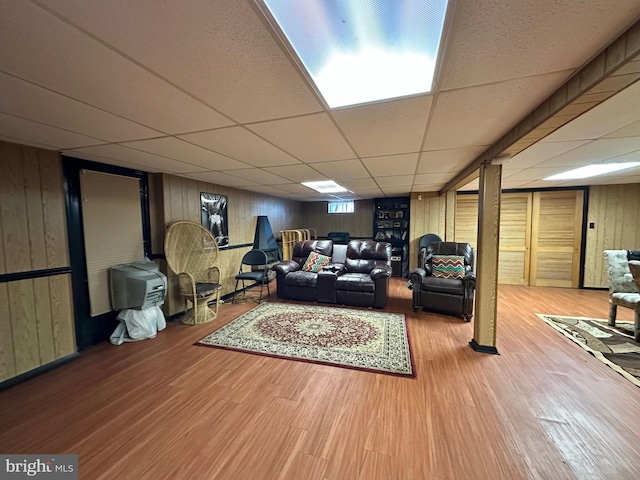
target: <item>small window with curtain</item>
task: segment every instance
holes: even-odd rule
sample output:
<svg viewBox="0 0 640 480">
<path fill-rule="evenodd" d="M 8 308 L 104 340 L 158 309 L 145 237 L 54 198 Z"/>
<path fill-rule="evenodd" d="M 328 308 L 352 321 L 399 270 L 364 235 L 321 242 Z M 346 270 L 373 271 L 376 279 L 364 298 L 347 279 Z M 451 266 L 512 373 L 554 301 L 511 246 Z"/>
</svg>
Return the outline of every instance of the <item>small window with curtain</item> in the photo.
<svg viewBox="0 0 640 480">
<path fill-rule="evenodd" d="M 355 212 L 354 205 L 354 201 L 350 200 L 351 201 L 328 202 L 328 214 L 336 214 L 353 213 Z"/>
</svg>

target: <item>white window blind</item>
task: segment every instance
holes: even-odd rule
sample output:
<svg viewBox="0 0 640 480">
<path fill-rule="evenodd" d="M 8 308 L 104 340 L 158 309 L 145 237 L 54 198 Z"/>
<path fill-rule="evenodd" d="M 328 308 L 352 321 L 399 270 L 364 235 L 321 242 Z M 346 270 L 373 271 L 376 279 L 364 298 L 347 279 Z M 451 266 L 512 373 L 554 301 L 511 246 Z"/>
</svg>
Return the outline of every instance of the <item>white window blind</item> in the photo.
<svg viewBox="0 0 640 480">
<path fill-rule="evenodd" d="M 82 211 L 89 290 L 91 316 L 96 316 L 111 311 L 109 283 L 109 270 L 114 265 L 144 260 L 144 254 L 140 197 L 140 181 L 136 178 L 121 176 L 86 170 L 82 170 L 80 181 L 82 201 Z"/>
<path fill-rule="evenodd" d="M 328 202 L 328 213 L 331 214 L 350 213 L 354 213 L 354 201 L 341 201 L 339 202 Z"/>
</svg>

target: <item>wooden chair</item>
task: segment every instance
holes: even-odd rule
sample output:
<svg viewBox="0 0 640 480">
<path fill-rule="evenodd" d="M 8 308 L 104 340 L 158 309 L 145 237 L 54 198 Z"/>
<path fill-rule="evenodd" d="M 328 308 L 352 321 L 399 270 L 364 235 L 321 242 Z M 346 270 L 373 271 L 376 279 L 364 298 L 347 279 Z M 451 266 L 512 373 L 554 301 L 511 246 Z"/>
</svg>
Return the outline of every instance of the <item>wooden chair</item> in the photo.
<svg viewBox="0 0 640 480">
<path fill-rule="evenodd" d="M 220 270 L 215 266 L 218 256 L 218 246 L 214 237 L 209 231 L 197 223 L 189 221 L 178 221 L 171 224 L 166 233 L 164 245 L 165 254 L 168 266 L 178 276 L 179 294 L 192 303 L 193 308 L 180 320 L 185 324 L 192 325 L 213 321 L 217 316 L 222 287 L 220 283 Z M 209 308 L 208 303 L 215 301 L 214 309 Z"/>
</svg>

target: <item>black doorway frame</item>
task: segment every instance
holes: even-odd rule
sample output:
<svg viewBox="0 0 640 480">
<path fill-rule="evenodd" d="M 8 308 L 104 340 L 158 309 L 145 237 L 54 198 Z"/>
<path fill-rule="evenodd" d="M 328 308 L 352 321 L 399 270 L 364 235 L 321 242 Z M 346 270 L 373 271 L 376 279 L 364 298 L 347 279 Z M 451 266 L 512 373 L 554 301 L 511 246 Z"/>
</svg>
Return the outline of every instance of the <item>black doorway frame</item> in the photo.
<svg viewBox="0 0 640 480">
<path fill-rule="evenodd" d="M 151 252 L 151 243 L 148 186 L 148 174 L 142 171 L 95 162 L 62 155 L 62 164 L 67 222 L 67 230 L 71 270 L 76 342 L 78 351 L 108 339 L 117 325 L 117 311 L 110 312 L 91 318 L 90 311 L 87 266 L 83 227 L 82 206 L 82 200 L 80 186 L 80 171 L 87 170 L 136 178 L 140 180 L 140 197 L 142 218 L 143 244 L 144 254 L 150 258 Z"/>
</svg>

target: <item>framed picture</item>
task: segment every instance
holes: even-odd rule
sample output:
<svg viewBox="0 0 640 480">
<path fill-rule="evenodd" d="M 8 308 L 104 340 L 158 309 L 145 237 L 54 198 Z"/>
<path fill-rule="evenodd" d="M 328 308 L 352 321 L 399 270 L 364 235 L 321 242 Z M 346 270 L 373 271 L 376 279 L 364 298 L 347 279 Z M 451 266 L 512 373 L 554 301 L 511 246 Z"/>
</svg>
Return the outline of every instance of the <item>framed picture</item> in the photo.
<svg viewBox="0 0 640 480">
<path fill-rule="evenodd" d="M 228 227 L 227 200 L 228 196 L 202 192 L 201 195 L 201 222 L 203 226 L 209 230 L 216 239 L 219 247 L 224 247 L 229 245 Z"/>
</svg>

